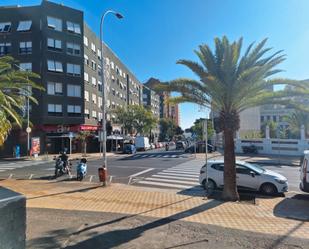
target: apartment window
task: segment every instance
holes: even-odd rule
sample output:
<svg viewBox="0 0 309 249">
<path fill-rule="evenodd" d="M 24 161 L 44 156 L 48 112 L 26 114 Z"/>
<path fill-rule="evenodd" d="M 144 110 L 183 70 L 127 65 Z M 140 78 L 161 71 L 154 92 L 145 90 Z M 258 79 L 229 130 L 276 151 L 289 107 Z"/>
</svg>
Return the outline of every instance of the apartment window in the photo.
<svg viewBox="0 0 309 249">
<path fill-rule="evenodd" d="M 51 116 L 60 116 L 64 115 L 62 113 L 62 105 L 60 104 L 48 104 L 48 115 Z"/>
<path fill-rule="evenodd" d="M 72 97 L 81 97 L 81 87 L 78 85 L 76 85 L 68 84 L 67 89 L 67 96 Z"/>
<path fill-rule="evenodd" d="M 67 53 L 71 55 L 75 55 L 79 56 L 80 54 L 80 46 L 79 44 L 71 43 L 67 43 Z"/>
<path fill-rule="evenodd" d="M 102 60 L 101 59 L 101 50 L 98 49 L 97 51 L 98 57 L 98 59 Z"/>
<path fill-rule="evenodd" d="M 98 81 L 98 89 L 101 93 L 102 91 L 102 82 L 100 81 Z M 107 85 L 107 90 L 109 88 Z M 109 93 L 109 90 L 108 91 Z"/>
<path fill-rule="evenodd" d="M 99 112 L 98 115 L 98 120 L 100 120 L 101 121 L 103 116 L 101 112 Z"/>
<path fill-rule="evenodd" d="M 88 91 L 84 91 L 84 97 L 85 101 L 89 101 L 89 92 Z"/>
<path fill-rule="evenodd" d="M 67 63 L 67 74 L 74 76 L 80 76 L 81 72 L 81 68 L 80 65 Z"/>
<path fill-rule="evenodd" d="M 275 116 L 273 116 L 273 121 L 276 122 L 277 122 L 277 117 Z"/>
<path fill-rule="evenodd" d="M 107 100 L 107 106 L 109 109 L 110 105 L 110 100 Z"/>
<path fill-rule="evenodd" d="M 67 30 L 70 32 L 78 34 L 81 34 L 81 31 L 80 24 L 67 21 Z"/>
<path fill-rule="evenodd" d="M 112 69 L 114 70 L 115 69 L 114 62 L 112 60 L 110 63 Z"/>
<path fill-rule="evenodd" d="M 105 60 L 106 65 L 109 65 L 109 61 L 110 62 L 108 57 L 106 57 Z"/>
<path fill-rule="evenodd" d="M 84 112 L 84 116 L 89 119 L 90 117 L 89 113 L 89 109 L 85 109 Z"/>
<path fill-rule="evenodd" d="M 47 85 L 47 93 L 50 95 L 63 95 L 62 84 L 63 83 L 53 82 L 48 82 Z"/>
<path fill-rule="evenodd" d="M 84 45 L 88 47 L 88 39 L 85 35 L 84 38 Z"/>
<path fill-rule="evenodd" d="M 54 39 L 52 38 L 48 38 L 47 41 L 47 46 L 49 50 L 53 50 L 60 51 L 62 50 L 62 44 L 61 40 Z"/>
<path fill-rule="evenodd" d="M 49 28 L 59 31 L 62 31 L 62 20 L 60 19 L 48 16 L 47 19 L 47 23 Z"/>
<path fill-rule="evenodd" d="M 265 122 L 264 121 L 264 116 L 261 116 L 260 119 L 261 123 Z"/>
<path fill-rule="evenodd" d="M 93 59 L 91 62 L 91 68 L 94 70 L 96 70 L 96 63 Z"/>
<path fill-rule="evenodd" d="M 5 23 L 0 23 L 0 33 L 3 32 L 10 32 L 11 28 L 11 22 L 7 22 Z"/>
<path fill-rule="evenodd" d="M 11 43 L 0 43 L 0 56 L 5 55 L 11 53 Z"/>
<path fill-rule="evenodd" d="M 89 77 L 88 73 L 84 72 L 84 80 L 87 82 L 89 82 Z"/>
<path fill-rule="evenodd" d="M 92 117 L 96 119 L 97 117 L 97 112 L 96 111 L 92 111 Z"/>
<path fill-rule="evenodd" d="M 101 76 L 101 72 L 102 68 L 99 64 L 98 66 L 98 75 Z"/>
<path fill-rule="evenodd" d="M 23 69 L 23 71 L 32 71 L 32 63 L 21 63 L 20 62 L 19 67 Z"/>
<path fill-rule="evenodd" d="M 84 56 L 84 61 L 85 65 L 88 65 L 89 67 L 89 58 L 85 53 Z"/>
<path fill-rule="evenodd" d="M 98 97 L 98 105 L 101 109 L 102 105 L 103 101 L 102 103 L 102 97 Z"/>
<path fill-rule="evenodd" d="M 116 92 L 114 88 L 112 88 L 112 93 L 115 97 L 116 93 Z"/>
<path fill-rule="evenodd" d="M 19 45 L 19 53 L 22 54 L 31 54 L 32 52 L 32 42 L 30 41 L 26 41 L 28 42 L 20 42 Z"/>
<path fill-rule="evenodd" d="M 96 78 L 94 77 L 92 77 L 92 85 L 96 86 Z"/>
<path fill-rule="evenodd" d="M 57 72 L 63 72 L 63 66 L 61 62 L 52 60 L 48 60 L 47 62 L 48 66 L 48 71 Z"/>
<path fill-rule="evenodd" d="M 74 117 L 79 116 L 81 116 L 81 106 L 79 105 L 68 105 L 67 108 L 68 116 Z"/>
<path fill-rule="evenodd" d="M 97 102 L 97 98 L 95 94 L 92 94 L 92 101 L 95 105 Z"/>
<path fill-rule="evenodd" d="M 96 47 L 94 43 L 91 43 L 91 49 L 95 54 L 96 52 Z"/>
<path fill-rule="evenodd" d="M 270 116 L 267 116 L 267 121 L 270 121 Z"/>
<path fill-rule="evenodd" d="M 31 29 L 32 21 L 30 20 L 26 21 L 20 21 L 18 26 L 17 31 L 29 31 Z"/>
</svg>

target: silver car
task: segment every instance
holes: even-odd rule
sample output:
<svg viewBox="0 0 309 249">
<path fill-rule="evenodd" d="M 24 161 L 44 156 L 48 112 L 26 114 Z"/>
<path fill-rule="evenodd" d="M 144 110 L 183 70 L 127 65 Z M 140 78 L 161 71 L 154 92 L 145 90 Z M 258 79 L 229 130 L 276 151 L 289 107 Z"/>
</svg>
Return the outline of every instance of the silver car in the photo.
<svg viewBox="0 0 309 249">
<path fill-rule="evenodd" d="M 288 192 L 288 185 L 287 178 L 280 174 L 273 171 L 261 168 L 260 166 L 242 161 L 236 161 L 236 175 L 237 187 L 241 189 L 251 190 L 256 191 L 260 191 L 266 194 L 271 195 L 278 193 Z M 224 179 L 223 175 L 224 167 L 224 160 L 219 160 L 217 161 L 208 161 L 208 187 L 213 189 L 218 188 L 222 188 L 224 184 Z M 202 186 L 206 188 L 206 165 L 204 165 L 200 171 L 199 181 Z"/>
</svg>

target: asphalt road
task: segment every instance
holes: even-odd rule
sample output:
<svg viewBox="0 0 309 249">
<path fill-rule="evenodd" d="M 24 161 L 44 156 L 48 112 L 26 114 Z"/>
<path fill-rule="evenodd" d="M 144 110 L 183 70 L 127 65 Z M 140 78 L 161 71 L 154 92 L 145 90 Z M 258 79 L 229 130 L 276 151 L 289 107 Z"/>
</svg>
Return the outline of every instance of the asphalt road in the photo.
<svg viewBox="0 0 309 249">
<path fill-rule="evenodd" d="M 190 154 L 186 154 L 181 151 L 172 150 L 167 152 L 162 150 L 156 150 L 144 152 L 139 152 L 132 156 L 124 155 L 108 158 L 108 169 L 109 179 L 114 183 L 120 183 L 151 187 L 184 189 L 191 188 L 195 188 L 199 185 L 198 180 L 199 169 L 203 162 L 202 161 L 193 163 L 194 156 Z M 54 161 L 48 162 L 12 162 L 9 164 L 6 162 L 0 161 L 0 179 L 5 179 L 11 176 L 14 179 L 44 179 L 48 180 L 52 178 L 54 173 Z M 299 167 L 288 166 L 264 165 L 261 166 L 277 172 L 287 177 L 289 182 L 289 190 L 295 192 L 299 192 Z M 101 159 L 88 160 L 88 171 L 83 183 L 92 182 L 99 182 L 98 173 L 98 169 L 102 163 Z M 73 161 L 72 170 L 73 176 L 71 180 L 67 175 L 58 178 L 59 181 L 75 181 L 76 167 L 79 161 Z"/>
</svg>

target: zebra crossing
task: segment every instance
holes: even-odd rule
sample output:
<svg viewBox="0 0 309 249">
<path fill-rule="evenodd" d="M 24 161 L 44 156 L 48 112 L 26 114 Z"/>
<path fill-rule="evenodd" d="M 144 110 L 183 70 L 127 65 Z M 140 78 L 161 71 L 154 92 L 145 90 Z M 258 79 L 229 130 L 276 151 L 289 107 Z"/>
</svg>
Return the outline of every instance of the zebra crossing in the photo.
<svg viewBox="0 0 309 249">
<path fill-rule="evenodd" d="M 1 163 L 0 166 L 0 172 L 5 172 L 11 170 L 22 168 L 26 167 L 33 166 L 46 163 L 45 161 L 14 161 L 16 162 L 5 163 Z"/>
<path fill-rule="evenodd" d="M 182 190 L 186 189 L 193 188 L 200 185 L 199 182 L 199 174 L 201 166 L 199 164 L 193 163 L 189 161 L 170 168 L 168 168 L 155 174 L 140 180 L 135 183 L 138 185 L 142 185 L 167 188 L 181 189 Z"/>
<path fill-rule="evenodd" d="M 179 154 L 168 154 L 164 153 L 164 154 L 159 153 L 155 153 L 153 154 L 136 154 L 131 156 L 130 158 L 133 159 L 139 159 L 156 158 L 187 158 L 188 156 L 189 155 Z"/>
</svg>

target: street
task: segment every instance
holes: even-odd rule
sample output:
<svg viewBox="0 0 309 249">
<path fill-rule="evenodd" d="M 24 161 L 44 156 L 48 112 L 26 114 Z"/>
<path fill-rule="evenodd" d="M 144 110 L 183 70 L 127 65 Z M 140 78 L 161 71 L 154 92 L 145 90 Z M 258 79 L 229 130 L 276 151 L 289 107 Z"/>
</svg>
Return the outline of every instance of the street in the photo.
<svg viewBox="0 0 309 249">
<path fill-rule="evenodd" d="M 161 149 L 143 152 L 139 152 L 134 155 L 124 155 L 120 154 L 108 158 L 108 169 L 109 181 L 113 183 L 118 183 L 129 184 L 139 186 L 154 187 L 166 189 L 181 189 L 179 190 L 189 189 L 200 192 L 202 189 L 199 185 L 198 178 L 200 169 L 204 162 L 204 159 L 195 159 L 194 154 L 187 154 L 182 151 L 173 150 L 167 151 Z M 52 180 L 54 172 L 54 161 L 20 161 L 7 163 L 2 161 L 0 164 L 0 178 L 5 179 L 9 178 L 16 179 L 41 179 Z M 299 168 L 295 166 L 281 165 L 269 165 L 261 164 L 262 167 L 272 170 L 281 174 L 288 178 L 289 184 L 289 191 L 294 192 L 300 192 L 299 187 Z M 86 177 L 81 184 L 92 182 L 99 182 L 98 173 L 98 168 L 101 166 L 102 160 L 98 158 L 88 160 L 88 172 Z M 74 159 L 72 162 L 72 176 L 71 178 L 66 175 L 58 178 L 59 181 L 75 181 L 76 173 L 76 167 L 79 161 Z M 209 154 L 210 158 L 217 154 Z"/>
</svg>

